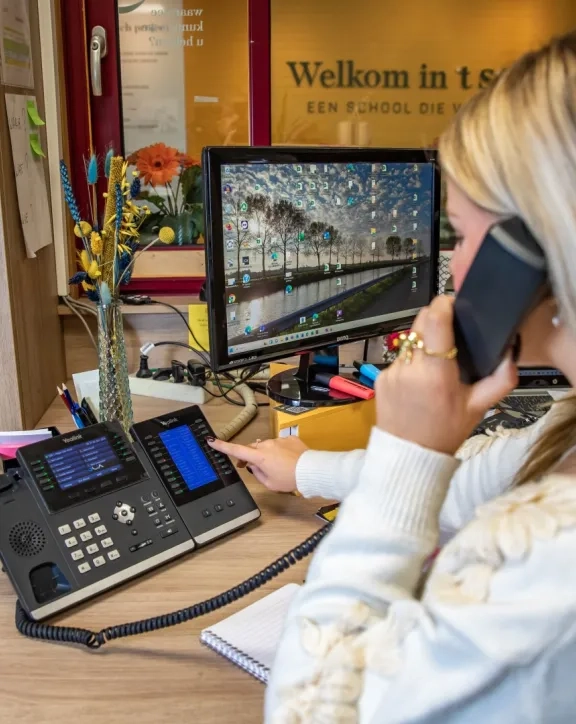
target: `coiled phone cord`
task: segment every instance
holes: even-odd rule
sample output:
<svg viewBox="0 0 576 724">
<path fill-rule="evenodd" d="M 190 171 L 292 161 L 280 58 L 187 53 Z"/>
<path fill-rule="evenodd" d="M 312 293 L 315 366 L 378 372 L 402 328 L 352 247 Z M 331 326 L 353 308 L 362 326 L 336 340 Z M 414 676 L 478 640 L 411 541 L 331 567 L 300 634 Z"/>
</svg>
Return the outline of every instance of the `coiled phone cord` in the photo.
<svg viewBox="0 0 576 724">
<path fill-rule="evenodd" d="M 37 623 L 31 619 L 18 601 L 16 605 L 15 623 L 19 632 L 26 637 L 56 642 L 77 644 L 85 646 L 90 649 L 98 649 L 109 641 L 150 632 L 180 624 L 202 616 L 219 609 L 243 597 L 262 586 L 313 552 L 332 527 L 332 523 L 328 523 L 300 544 L 259 572 L 245 581 L 223 593 L 179 611 L 139 621 L 117 625 L 94 632 L 86 629 Z"/>
</svg>

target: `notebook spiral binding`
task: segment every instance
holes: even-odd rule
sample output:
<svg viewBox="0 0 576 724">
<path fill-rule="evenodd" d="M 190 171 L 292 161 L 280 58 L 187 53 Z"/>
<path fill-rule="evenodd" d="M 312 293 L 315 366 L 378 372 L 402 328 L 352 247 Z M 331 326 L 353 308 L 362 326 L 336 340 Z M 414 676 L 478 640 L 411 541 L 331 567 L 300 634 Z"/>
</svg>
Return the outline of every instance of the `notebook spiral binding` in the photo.
<svg viewBox="0 0 576 724">
<path fill-rule="evenodd" d="M 202 634 L 200 639 L 203 644 L 225 658 L 231 661 L 248 673 L 259 680 L 264 684 L 268 683 L 270 671 L 267 667 L 261 664 L 213 633 L 207 631 Z"/>
</svg>

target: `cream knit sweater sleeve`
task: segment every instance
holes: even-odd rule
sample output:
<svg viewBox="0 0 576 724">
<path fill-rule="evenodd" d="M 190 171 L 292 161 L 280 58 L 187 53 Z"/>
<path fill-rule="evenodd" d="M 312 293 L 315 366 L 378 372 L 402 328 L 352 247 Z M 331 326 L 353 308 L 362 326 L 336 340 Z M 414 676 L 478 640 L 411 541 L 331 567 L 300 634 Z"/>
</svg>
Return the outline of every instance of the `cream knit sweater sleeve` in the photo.
<svg viewBox="0 0 576 724">
<path fill-rule="evenodd" d="M 447 496 L 440 514 L 440 528 L 444 538 L 452 535 L 471 519 L 476 507 L 507 490 L 529 450 L 553 414 L 549 413 L 537 423 L 521 430 L 492 436 L 480 435 L 468 440 L 456 456 L 463 462 L 452 478 Z M 331 500 L 343 501 L 356 485 L 364 462 L 365 450 L 356 450 L 348 452 L 328 452 L 309 450 L 300 457 L 296 472 L 298 490 L 305 497 L 319 497 Z"/>
<path fill-rule="evenodd" d="M 461 462 L 374 429 L 358 481 L 345 500 L 334 527 L 314 556 L 307 580 L 290 611 L 267 692 L 265 721 L 274 724 L 463 724 L 470 721 L 494 724 L 528 724 L 573 721 L 573 666 L 576 661 L 576 567 L 570 564 L 576 544 L 576 479 L 555 475 L 540 483 L 525 485 L 478 509 L 475 519 L 444 548 L 433 567 L 423 598 L 417 595 L 423 563 L 438 544 L 439 516 L 451 479 Z"/>
</svg>

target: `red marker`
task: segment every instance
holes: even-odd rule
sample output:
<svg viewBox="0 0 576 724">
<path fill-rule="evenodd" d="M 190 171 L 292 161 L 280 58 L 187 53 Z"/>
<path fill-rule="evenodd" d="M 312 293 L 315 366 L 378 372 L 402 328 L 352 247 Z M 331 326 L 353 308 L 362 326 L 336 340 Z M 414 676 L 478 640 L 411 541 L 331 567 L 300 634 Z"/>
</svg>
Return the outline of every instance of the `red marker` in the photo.
<svg viewBox="0 0 576 724">
<path fill-rule="evenodd" d="M 363 385 L 338 375 L 324 374 L 319 374 L 315 376 L 315 381 L 333 390 L 336 390 L 358 398 L 367 400 L 374 398 L 375 394 L 374 390 Z"/>
</svg>

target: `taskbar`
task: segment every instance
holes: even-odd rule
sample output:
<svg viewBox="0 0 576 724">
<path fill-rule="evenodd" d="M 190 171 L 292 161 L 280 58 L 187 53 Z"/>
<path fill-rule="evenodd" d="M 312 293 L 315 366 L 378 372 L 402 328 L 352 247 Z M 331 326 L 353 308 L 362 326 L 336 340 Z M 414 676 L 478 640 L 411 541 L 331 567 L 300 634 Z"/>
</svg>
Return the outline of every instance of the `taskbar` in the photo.
<svg viewBox="0 0 576 724">
<path fill-rule="evenodd" d="M 267 339 L 263 339 L 235 345 L 228 348 L 228 355 L 240 355 L 252 351 L 272 348 L 292 342 L 314 338 L 336 333 L 344 333 L 348 330 L 356 329 L 361 321 L 362 326 L 370 326 L 417 315 L 421 307 L 415 308 L 354 321 L 347 322 L 343 321 L 330 326 L 311 328 Z"/>
</svg>

